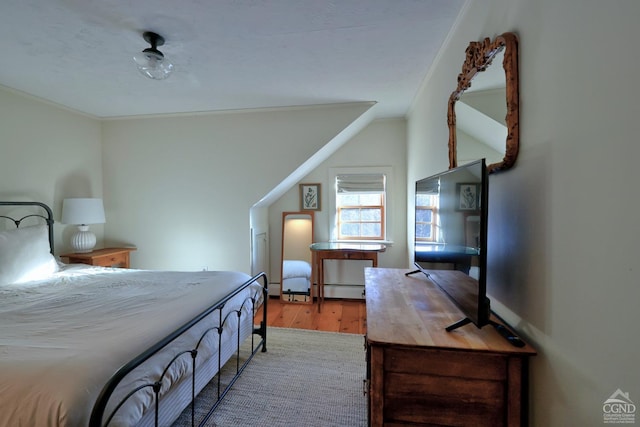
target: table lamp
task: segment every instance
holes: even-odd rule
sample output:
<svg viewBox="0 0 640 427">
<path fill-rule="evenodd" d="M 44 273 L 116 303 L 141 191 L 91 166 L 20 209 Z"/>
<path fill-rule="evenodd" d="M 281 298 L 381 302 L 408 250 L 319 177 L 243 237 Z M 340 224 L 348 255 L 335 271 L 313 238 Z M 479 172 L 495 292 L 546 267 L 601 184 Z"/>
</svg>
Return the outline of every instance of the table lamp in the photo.
<svg viewBox="0 0 640 427">
<path fill-rule="evenodd" d="M 84 253 L 91 252 L 95 246 L 96 242 L 96 235 L 89 230 L 89 224 L 100 224 L 105 223 L 105 215 L 102 199 L 94 198 L 69 198 L 63 200 L 63 205 L 61 222 L 65 224 L 72 224 L 77 225 L 78 230 L 71 238 L 71 246 L 74 252 L 79 253 Z"/>
</svg>

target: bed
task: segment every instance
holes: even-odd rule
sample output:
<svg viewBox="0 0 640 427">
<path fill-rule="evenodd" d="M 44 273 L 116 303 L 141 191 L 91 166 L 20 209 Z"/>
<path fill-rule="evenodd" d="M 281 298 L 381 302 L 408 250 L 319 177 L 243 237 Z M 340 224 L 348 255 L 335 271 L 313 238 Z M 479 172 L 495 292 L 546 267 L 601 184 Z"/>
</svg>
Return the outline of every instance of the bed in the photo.
<svg viewBox="0 0 640 427">
<path fill-rule="evenodd" d="M 297 295 L 302 295 L 306 297 L 310 295 L 312 270 L 309 262 L 302 260 L 283 260 L 282 276 L 282 291 L 283 295 L 288 295 L 290 299 Z"/>
<path fill-rule="evenodd" d="M 252 277 L 240 272 L 180 272 L 133 270 L 62 264 L 53 257 L 52 211 L 47 205 L 29 202 L 0 202 L 0 208 L 9 210 L 10 214 L 0 213 L 0 220 L 16 224 L 6 231 L 0 224 L 0 426 L 152 426 L 169 425 L 191 405 L 192 425 L 204 424 L 257 351 L 266 351 L 267 278 L 263 273 Z M 203 419 L 195 421 L 194 400 L 201 389 L 210 383 L 217 388 L 217 400 Z M 227 363 L 233 364 L 232 377 L 221 379 L 220 369 Z M 23 209 L 41 208 L 44 214 L 23 214 Z"/>
</svg>

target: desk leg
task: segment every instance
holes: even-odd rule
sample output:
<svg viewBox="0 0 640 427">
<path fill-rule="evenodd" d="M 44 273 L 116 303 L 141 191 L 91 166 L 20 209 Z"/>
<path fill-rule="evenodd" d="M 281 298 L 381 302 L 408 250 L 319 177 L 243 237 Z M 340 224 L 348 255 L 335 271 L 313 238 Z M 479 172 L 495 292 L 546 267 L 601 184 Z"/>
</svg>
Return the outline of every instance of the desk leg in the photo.
<svg viewBox="0 0 640 427">
<path fill-rule="evenodd" d="M 338 252 L 336 251 L 315 251 L 312 256 L 312 263 L 316 271 L 315 275 L 317 276 L 318 302 L 318 312 L 321 312 L 324 301 L 325 294 L 324 283 L 324 259 L 347 260 L 351 259 L 356 260 L 372 260 L 372 267 L 377 267 L 377 252 L 369 251 L 365 251 L 357 252 L 358 256 L 356 257 L 347 256 L 346 258 L 342 255 L 337 255 L 331 252 Z"/>
<path fill-rule="evenodd" d="M 324 268 L 323 262 L 324 264 L 324 259 L 321 255 L 317 255 L 318 261 L 318 312 L 321 312 L 322 304 L 324 301 Z"/>
</svg>

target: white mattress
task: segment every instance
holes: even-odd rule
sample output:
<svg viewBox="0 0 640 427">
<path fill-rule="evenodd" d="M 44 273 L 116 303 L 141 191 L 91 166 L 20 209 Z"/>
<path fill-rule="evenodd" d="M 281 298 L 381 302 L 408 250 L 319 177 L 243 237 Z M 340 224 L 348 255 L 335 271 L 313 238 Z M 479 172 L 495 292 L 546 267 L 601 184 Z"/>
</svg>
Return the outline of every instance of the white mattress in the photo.
<svg viewBox="0 0 640 427">
<path fill-rule="evenodd" d="M 249 279 L 248 274 L 233 272 L 158 272 L 137 270 L 109 269 L 76 265 L 65 268 L 46 281 L 29 282 L 22 285 L 0 286 L 0 426 L 87 426 L 92 406 L 104 384 L 114 371 L 131 359 Z M 135 425 L 143 415 L 143 409 L 152 406 L 151 391 L 137 394 L 121 409 L 110 425 L 114 426 Z M 173 383 L 191 371 L 190 355 L 170 370 L 169 377 Z M 238 306 L 249 294 L 261 297 L 260 285 L 256 284 L 245 294 L 239 295 L 224 307 L 225 313 Z M 163 362 L 139 371 L 135 374 L 153 379 L 165 366 Z M 233 338 L 238 316 L 231 316 L 223 337 Z M 209 354 L 217 351 L 217 333 L 208 335 Z M 154 356 L 154 362 L 170 361 L 172 353 Z M 194 331 L 193 335 L 181 341 L 198 339 L 202 331 Z M 245 309 L 251 318 L 251 303 Z M 127 390 L 131 389 L 132 381 L 128 381 Z"/>
</svg>

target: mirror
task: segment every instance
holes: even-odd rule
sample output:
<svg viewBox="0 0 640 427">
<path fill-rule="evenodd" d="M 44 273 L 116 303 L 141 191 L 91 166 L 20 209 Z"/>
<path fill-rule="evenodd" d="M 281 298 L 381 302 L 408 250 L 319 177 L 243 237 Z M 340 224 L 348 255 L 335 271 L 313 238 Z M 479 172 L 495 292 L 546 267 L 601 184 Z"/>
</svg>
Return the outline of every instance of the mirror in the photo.
<svg viewBox="0 0 640 427">
<path fill-rule="evenodd" d="M 449 98 L 448 111 L 449 143 L 449 164 L 450 169 L 469 161 L 486 158 L 488 172 L 493 173 L 509 169 L 514 165 L 519 150 L 519 98 L 517 36 L 513 33 L 503 33 L 492 42 L 487 37 L 481 42 L 471 42 L 466 51 L 466 58 L 458 78 L 458 86 Z"/>
<path fill-rule="evenodd" d="M 280 296 L 282 301 L 290 302 L 313 303 L 312 286 L 312 254 L 309 246 L 313 243 L 313 233 L 314 213 L 310 211 L 303 212 L 282 212 L 282 239 L 281 286 Z"/>
</svg>

